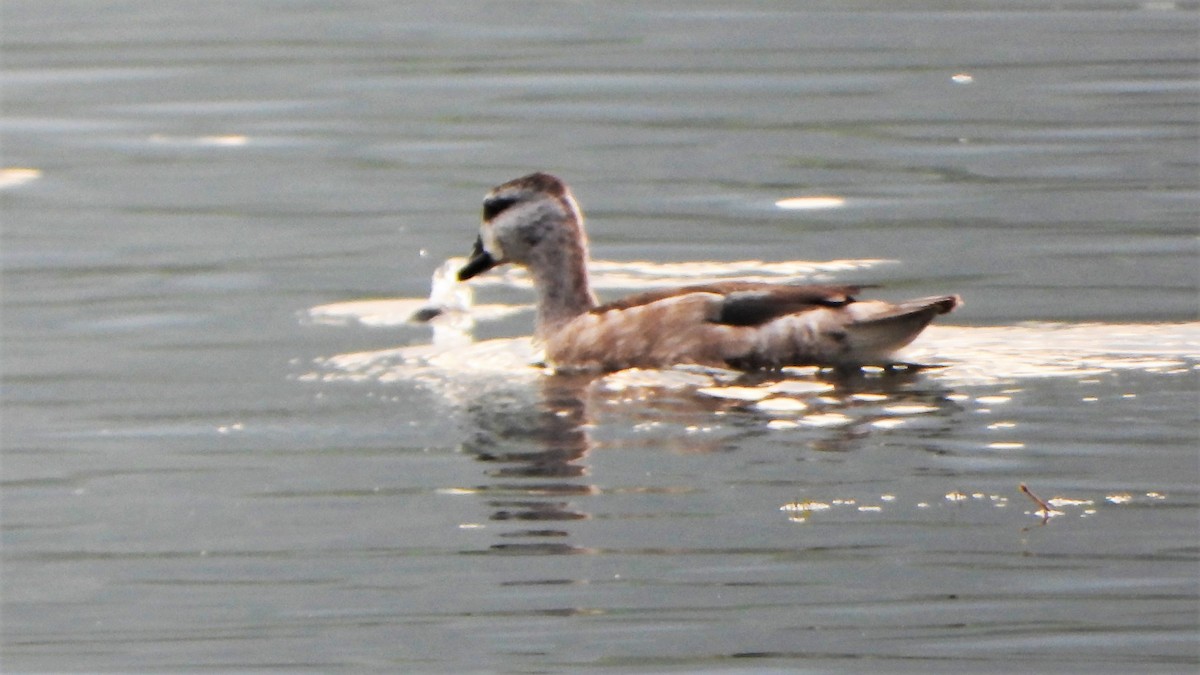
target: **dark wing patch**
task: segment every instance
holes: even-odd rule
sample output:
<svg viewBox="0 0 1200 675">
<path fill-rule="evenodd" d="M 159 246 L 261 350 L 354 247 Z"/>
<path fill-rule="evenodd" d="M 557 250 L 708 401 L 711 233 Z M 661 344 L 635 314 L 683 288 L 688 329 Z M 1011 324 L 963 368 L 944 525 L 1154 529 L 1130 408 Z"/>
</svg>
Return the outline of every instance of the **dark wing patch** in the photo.
<svg viewBox="0 0 1200 675">
<path fill-rule="evenodd" d="M 854 296 L 860 289 L 856 287 L 806 286 L 772 286 L 765 289 L 740 291 L 727 294 L 715 323 L 738 326 L 757 326 L 786 315 L 798 313 L 816 307 L 841 307 L 854 302 Z"/>
<path fill-rule="evenodd" d="M 787 314 L 795 313 L 818 306 L 839 307 L 851 303 L 862 287 L 848 286 L 793 285 L 746 281 L 726 281 L 700 285 L 658 289 L 632 295 L 593 309 L 593 313 L 622 310 L 692 293 L 706 293 L 724 296 L 719 315 L 711 320 L 715 323 L 740 326 L 758 325 Z"/>
</svg>

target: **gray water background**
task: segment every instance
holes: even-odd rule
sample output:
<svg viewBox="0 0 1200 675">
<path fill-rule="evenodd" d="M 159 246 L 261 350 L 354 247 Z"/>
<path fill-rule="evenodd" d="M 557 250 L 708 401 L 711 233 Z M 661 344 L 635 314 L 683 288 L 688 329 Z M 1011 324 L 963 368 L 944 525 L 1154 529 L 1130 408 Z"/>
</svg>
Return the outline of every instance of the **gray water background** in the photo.
<svg viewBox="0 0 1200 675">
<path fill-rule="evenodd" d="M 310 2 L 6 1 L 3 6 L 3 168 L 29 181 L 3 189 L 2 661 L 4 671 L 344 670 L 425 671 L 1194 672 L 1199 663 L 1197 370 L 1135 369 L 954 388 L 929 377 L 838 384 L 842 401 L 892 400 L 937 408 L 911 426 L 769 429 L 763 415 L 674 389 L 631 399 L 566 378 L 451 397 L 407 381 L 328 382 L 305 377 L 332 355 L 428 342 L 427 327 L 326 327 L 304 319 L 314 305 L 374 297 L 423 297 L 441 260 L 468 252 L 483 193 L 493 184 L 541 168 L 569 180 L 588 215 L 594 255 L 607 260 L 702 261 L 886 258 L 897 262 L 837 280 L 886 284 L 883 298 L 960 292 L 968 303 L 946 323 L 987 327 L 1029 322 L 1193 322 L 1197 315 L 1199 12 L 1196 2 Z M 1018 483 L 1096 503 L 1041 524 Z M 808 194 L 846 197 L 846 208 L 793 213 L 775 201 Z M 852 505 L 794 520 L 779 507 L 811 500 Z M 479 329 L 481 339 L 528 332 L 526 315 Z M 519 303 L 527 293 L 498 290 L 500 300 Z"/>
</svg>

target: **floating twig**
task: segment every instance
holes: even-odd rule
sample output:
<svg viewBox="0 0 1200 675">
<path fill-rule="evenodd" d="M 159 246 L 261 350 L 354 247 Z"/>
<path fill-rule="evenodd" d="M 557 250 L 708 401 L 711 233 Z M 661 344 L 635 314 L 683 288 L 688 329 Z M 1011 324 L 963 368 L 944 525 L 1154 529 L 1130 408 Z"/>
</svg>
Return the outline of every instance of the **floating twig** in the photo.
<svg viewBox="0 0 1200 675">
<path fill-rule="evenodd" d="M 1048 521 L 1054 511 L 1050 505 L 1044 500 L 1032 492 L 1025 483 L 1019 483 L 1019 490 L 1039 506 L 1042 517 L 1043 523 Z"/>
</svg>

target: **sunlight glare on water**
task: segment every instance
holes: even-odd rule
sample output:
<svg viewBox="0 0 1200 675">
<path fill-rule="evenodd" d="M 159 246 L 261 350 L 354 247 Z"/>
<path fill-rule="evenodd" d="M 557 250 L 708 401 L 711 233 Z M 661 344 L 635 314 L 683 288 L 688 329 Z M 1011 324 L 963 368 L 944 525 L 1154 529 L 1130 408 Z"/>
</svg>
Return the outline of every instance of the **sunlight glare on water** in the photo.
<svg viewBox="0 0 1200 675">
<path fill-rule="evenodd" d="M 930 326 L 915 345 L 901 355 L 903 361 L 940 366 L 927 376 L 955 385 L 980 385 L 1033 377 L 1081 377 L 1128 369 L 1170 373 L 1187 372 L 1200 357 L 1200 323 L 1110 324 L 1066 324 L 1034 323 L 1004 326 Z M 523 363 L 531 369 L 537 359 L 530 344 L 520 339 L 470 344 L 470 334 L 477 321 L 497 320 L 523 310 L 520 306 L 487 305 L 479 309 L 471 306 L 470 285 L 454 281 L 454 274 L 464 260 L 456 258 L 446 262 L 433 275 L 429 300 L 402 299 L 348 302 L 311 308 L 308 315 L 315 321 L 330 323 L 356 322 L 368 326 L 387 326 L 409 321 L 423 307 L 436 307 L 450 314 L 471 316 L 440 331 L 435 323 L 433 345 L 363 354 L 330 357 L 325 363 L 333 368 L 328 377 L 361 378 L 364 370 L 379 372 L 379 363 L 403 354 L 403 364 L 446 367 L 448 377 L 457 369 L 467 375 L 482 369 L 511 369 Z M 697 270 L 709 273 L 709 278 L 748 278 L 747 273 L 753 271 L 785 279 L 802 272 L 813 276 L 832 269 L 852 269 L 879 261 L 836 261 L 832 263 L 681 263 L 661 265 L 646 262 L 622 263 L 600 262 L 592 267 L 596 287 L 624 289 L 633 277 L 647 285 L 685 285 Z M 757 401 L 764 411 L 793 405 L 784 399 L 765 400 L 771 391 L 744 387 L 708 388 L 699 391 L 716 396 Z M 527 288 L 528 278 L 505 275 L 478 285 L 493 286 L 501 282 L 514 288 Z M 895 406 L 887 409 L 896 414 L 927 412 L 928 408 Z M 1010 400 L 1009 396 L 993 395 L 977 399 L 978 403 L 997 404 Z M 460 331 L 465 339 L 452 341 L 438 335 Z M 400 380 L 405 376 L 396 370 L 387 377 Z M 784 372 L 812 372 L 802 368 Z"/>
</svg>

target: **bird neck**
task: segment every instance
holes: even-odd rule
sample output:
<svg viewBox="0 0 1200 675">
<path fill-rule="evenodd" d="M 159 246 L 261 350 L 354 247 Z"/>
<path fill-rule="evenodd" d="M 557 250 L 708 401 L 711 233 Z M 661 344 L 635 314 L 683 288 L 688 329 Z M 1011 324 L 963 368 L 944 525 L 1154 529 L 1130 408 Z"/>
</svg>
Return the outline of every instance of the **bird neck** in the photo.
<svg viewBox="0 0 1200 675">
<path fill-rule="evenodd" d="M 536 337 L 542 341 L 567 322 L 597 306 L 597 301 L 591 289 L 588 268 L 588 251 L 586 241 L 579 235 L 565 241 L 539 246 L 539 259 L 529 266 L 538 295 Z"/>
</svg>

